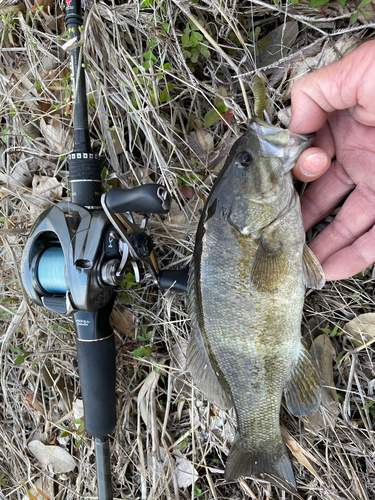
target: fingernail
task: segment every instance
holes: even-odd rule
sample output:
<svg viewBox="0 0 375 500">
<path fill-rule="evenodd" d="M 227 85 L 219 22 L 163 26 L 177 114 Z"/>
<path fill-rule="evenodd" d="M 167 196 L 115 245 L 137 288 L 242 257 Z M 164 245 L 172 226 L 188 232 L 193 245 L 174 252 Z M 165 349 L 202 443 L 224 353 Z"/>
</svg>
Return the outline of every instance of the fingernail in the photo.
<svg viewBox="0 0 375 500">
<path fill-rule="evenodd" d="M 316 153 L 311 155 L 304 159 L 303 163 L 303 167 L 300 168 L 301 173 L 307 176 L 315 176 L 324 170 L 327 165 L 328 161 L 327 156 L 323 153 Z"/>
</svg>

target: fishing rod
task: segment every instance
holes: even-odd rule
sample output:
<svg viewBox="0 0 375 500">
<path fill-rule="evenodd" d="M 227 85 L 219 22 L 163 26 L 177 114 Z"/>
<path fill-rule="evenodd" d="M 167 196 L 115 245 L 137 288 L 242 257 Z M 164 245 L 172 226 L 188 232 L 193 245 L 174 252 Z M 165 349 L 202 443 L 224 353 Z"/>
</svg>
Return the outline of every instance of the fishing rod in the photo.
<svg viewBox="0 0 375 500">
<path fill-rule="evenodd" d="M 85 72 L 81 62 L 82 33 L 83 21 L 80 0 L 66 0 L 66 12 L 65 23 L 72 45 L 70 52 L 73 103 L 74 149 L 68 156 L 71 200 L 59 203 L 47 209 L 39 216 L 30 232 L 24 251 L 21 266 L 21 276 L 26 293 L 33 302 L 56 313 L 72 316 L 74 322 L 80 383 L 84 409 L 85 431 L 94 438 L 95 444 L 97 479 L 99 500 L 109 500 L 113 498 L 111 481 L 109 435 L 116 427 L 115 381 L 116 377 L 114 333 L 110 324 L 110 317 L 115 298 L 115 288 L 119 287 L 124 278 L 127 263 L 131 261 L 139 282 L 138 262 L 142 262 L 151 275 L 155 285 L 185 291 L 187 287 L 187 270 L 173 271 L 160 271 L 154 254 L 152 241 L 142 228 L 135 224 L 131 215 L 132 211 L 160 214 L 169 213 L 170 199 L 166 188 L 158 184 L 145 184 L 132 189 L 113 189 L 102 195 L 101 182 L 101 166 L 99 157 L 91 148 L 86 90 Z"/>
</svg>

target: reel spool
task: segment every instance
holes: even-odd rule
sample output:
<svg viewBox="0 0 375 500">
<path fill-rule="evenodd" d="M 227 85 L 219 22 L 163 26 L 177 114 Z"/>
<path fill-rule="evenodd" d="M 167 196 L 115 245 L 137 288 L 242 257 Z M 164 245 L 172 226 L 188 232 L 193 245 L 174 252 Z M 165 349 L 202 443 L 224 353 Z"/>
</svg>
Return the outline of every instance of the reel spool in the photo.
<svg viewBox="0 0 375 500">
<path fill-rule="evenodd" d="M 35 276 L 41 288 L 51 294 L 65 294 L 68 290 L 68 286 L 66 282 L 65 271 L 66 268 L 65 263 L 65 259 L 63 251 L 61 247 L 50 247 L 40 253 L 37 257 L 37 263 L 35 269 Z"/>
</svg>

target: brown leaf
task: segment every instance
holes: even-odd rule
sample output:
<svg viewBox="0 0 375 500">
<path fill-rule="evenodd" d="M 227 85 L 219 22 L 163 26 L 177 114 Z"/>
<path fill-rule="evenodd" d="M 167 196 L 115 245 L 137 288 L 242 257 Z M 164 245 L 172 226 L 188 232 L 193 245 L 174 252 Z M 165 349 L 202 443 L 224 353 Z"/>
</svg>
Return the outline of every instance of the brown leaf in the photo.
<svg viewBox="0 0 375 500">
<path fill-rule="evenodd" d="M 205 129 L 197 129 L 196 134 L 199 142 L 202 148 L 207 154 L 210 153 L 213 148 L 214 144 L 213 137 L 209 132 L 204 130 Z"/>
<path fill-rule="evenodd" d="M 44 415 L 44 409 L 42 405 L 35 399 L 33 394 L 27 394 L 26 397 L 26 399 L 32 408 L 37 411 Z"/>
<path fill-rule="evenodd" d="M 133 332 L 134 335 L 135 331 L 135 317 L 129 309 L 124 308 L 120 310 L 116 309 L 113 309 L 112 314 L 112 319 L 117 329 L 124 334 L 129 335 Z"/>
<path fill-rule="evenodd" d="M 316 460 L 308 451 L 303 449 L 300 445 L 288 432 L 284 426 L 280 426 L 281 433 L 283 437 L 285 443 L 288 447 L 292 453 L 300 463 L 306 467 L 318 480 L 320 484 L 323 484 L 324 482 L 320 476 L 317 473 L 311 464 L 309 459 L 319 465 L 319 464 Z"/>
<path fill-rule="evenodd" d="M 355 339 L 363 343 L 365 343 L 375 339 L 375 313 L 365 313 L 358 316 L 349 322 L 345 324 L 344 330 Z"/>
<path fill-rule="evenodd" d="M 40 118 L 40 129 L 46 141 L 51 147 L 55 151 L 60 154 L 64 152 L 72 149 L 73 145 L 73 138 L 71 133 L 67 133 L 67 130 L 62 127 L 62 123 L 55 119 L 48 119 Z"/>
<path fill-rule="evenodd" d="M 54 3 L 54 0 L 35 0 L 35 4 L 30 10 L 30 12 L 35 14 L 38 11 L 36 10 L 42 6 L 43 6 L 43 11 L 49 14 L 50 14 L 52 8 Z"/>
<path fill-rule="evenodd" d="M 32 191 L 34 196 L 38 196 L 47 199 L 51 201 L 61 200 L 63 189 L 62 185 L 55 177 L 51 177 L 34 175 L 32 186 Z"/>
</svg>

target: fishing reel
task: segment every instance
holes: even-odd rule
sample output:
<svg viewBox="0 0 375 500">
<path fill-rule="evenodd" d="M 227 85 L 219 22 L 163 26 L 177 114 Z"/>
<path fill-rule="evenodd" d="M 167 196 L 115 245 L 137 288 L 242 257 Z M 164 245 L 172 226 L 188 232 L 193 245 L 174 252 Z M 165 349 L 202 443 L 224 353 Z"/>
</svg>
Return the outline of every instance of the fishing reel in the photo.
<svg viewBox="0 0 375 500">
<path fill-rule="evenodd" d="M 63 202 L 48 209 L 40 215 L 33 227 L 24 251 L 21 273 L 25 289 L 29 297 L 36 303 L 58 313 L 68 315 L 77 311 L 98 311 L 111 299 L 114 287 L 119 286 L 124 279 L 126 266 L 130 259 L 137 282 L 141 279 L 138 264 L 142 262 L 150 273 L 155 284 L 167 288 L 186 290 L 187 282 L 187 271 L 168 271 L 160 272 L 154 252 L 152 239 L 145 232 L 145 223 L 136 226 L 130 212 L 145 212 L 157 214 L 167 214 L 171 205 L 168 193 L 164 187 L 156 184 L 148 184 L 129 190 L 113 189 L 101 196 L 102 209 L 90 210 L 69 202 Z"/>
</svg>

